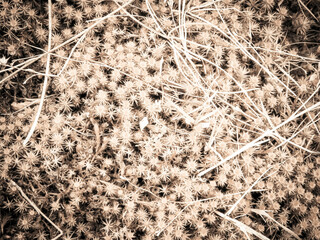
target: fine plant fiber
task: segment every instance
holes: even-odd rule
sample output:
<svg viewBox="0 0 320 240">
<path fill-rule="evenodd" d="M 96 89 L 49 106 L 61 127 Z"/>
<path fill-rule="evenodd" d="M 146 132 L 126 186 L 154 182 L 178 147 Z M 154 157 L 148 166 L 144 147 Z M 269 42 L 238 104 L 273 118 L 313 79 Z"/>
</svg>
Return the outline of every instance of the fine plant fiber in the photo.
<svg viewBox="0 0 320 240">
<path fill-rule="evenodd" d="M 320 240 L 320 187 L 320 123 L 320 54 L 319 5 L 316 0 L 305 1 L 169 0 L 70 0 L 44 1 L 0 0 L 0 95 L 0 239 L 66 239 L 148 240 L 153 239 L 300 239 Z"/>
</svg>

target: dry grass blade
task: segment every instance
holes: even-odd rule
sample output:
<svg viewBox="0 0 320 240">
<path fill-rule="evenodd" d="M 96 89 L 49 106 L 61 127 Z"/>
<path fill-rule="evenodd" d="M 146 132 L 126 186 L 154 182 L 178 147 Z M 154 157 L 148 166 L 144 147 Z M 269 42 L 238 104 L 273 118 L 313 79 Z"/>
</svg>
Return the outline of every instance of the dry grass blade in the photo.
<svg viewBox="0 0 320 240">
<path fill-rule="evenodd" d="M 0 85 L 1 84 L 7 81 L 22 70 L 34 63 L 47 54 L 53 53 L 53 52 L 70 43 L 89 32 L 90 30 L 94 28 L 99 24 L 122 9 L 129 5 L 133 0 L 131 0 L 126 3 L 107 15 L 101 18 L 97 19 L 95 23 L 94 23 L 89 27 L 81 32 L 72 37 L 66 41 L 55 47 L 36 57 L 30 59 L 25 62 L 18 65 L 17 67 L 21 66 L 21 67 L 0 81 Z"/>
<path fill-rule="evenodd" d="M 12 180 L 10 180 L 11 184 L 12 184 L 17 188 L 20 193 L 29 203 L 38 213 L 42 216 L 53 226 L 60 232 L 59 235 L 58 235 L 54 238 L 51 240 L 56 240 L 60 238 L 63 234 L 63 231 L 55 224 L 37 207 L 35 203 L 30 200 L 30 199 L 24 192 L 19 185 L 18 185 Z"/>
<path fill-rule="evenodd" d="M 26 5 L 35 13 L 26 20 L 25 12 L 4 26 L 4 31 L 10 38 L 4 41 L 4 56 L 0 61 L 0 84 L 4 102 L 0 107 L 19 112 L 0 116 L 0 147 L 6 156 L 0 162 L 0 179 L 8 181 L 3 208 L 21 213 L 32 210 L 27 216 L 20 214 L 14 224 L 6 228 L 19 238 L 81 239 L 84 235 L 120 239 L 163 239 L 277 239 L 283 237 L 313 239 L 317 229 L 316 219 L 303 217 L 300 213 L 317 207 L 314 192 L 318 177 L 316 166 L 319 154 L 320 87 L 318 55 L 320 48 L 315 42 L 314 25 L 318 24 L 305 9 L 315 12 L 316 6 L 313 2 L 275 3 L 263 3 L 254 7 L 244 1 L 237 2 L 216 0 L 148 0 L 144 1 L 124 0 L 81 0 L 76 4 L 61 0 L 45 0 L 45 6 Z M 14 7 L 2 11 L 6 4 L 0 4 L 0 16 L 18 12 L 25 2 L 17 0 Z M 24 180 L 31 180 L 35 184 L 27 184 L 28 191 L 21 189 Z M 311 183 L 305 188 L 304 172 L 308 174 Z M 304 196 L 304 202 L 299 198 L 289 198 L 296 193 Z M 97 217 L 103 220 L 97 229 Z M 31 89 L 39 80 L 42 84 Z M 14 31 L 14 25 L 19 25 L 20 29 Z M 279 190 L 279 183 L 287 186 Z M 12 200 L 12 192 L 19 201 Z M 42 49 L 28 43 L 39 44 Z M 41 224 L 31 224 L 39 219 Z M 26 30 L 29 36 L 19 30 Z M 85 212 L 85 218 L 78 215 Z M 289 25 L 295 29 L 285 29 Z M 308 224 L 313 219 L 316 224 Z"/>
<path fill-rule="evenodd" d="M 268 130 L 270 131 L 265 131 L 262 135 L 251 142 L 247 144 L 229 156 L 213 166 L 201 172 L 196 176 L 201 177 L 211 171 L 228 161 L 238 155 L 252 147 L 257 146 L 269 141 L 268 139 L 263 141 L 261 141 L 264 137 L 269 136 L 271 136 L 272 131 Z"/>
<path fill-rule="evenodd" d="M 174 106 L 184 117 L 187 124 L 193 124 L 195 121 L 192 117 L 188 115 L 185 111 L 176 104 L 173 102 L 172 101 L 172 106 Z"/>
<path fill-rule="evenodd" d="M 297 239 L 301 240 L 301 238 L 291 230 L 286 227 L 277 221 L 268 214 L 263 210 L 257 209 L 251 209 L 251 211 L 260 215 L 268 218 L 273 221 L 282 228 Z"/>
<path fill-rule="evenodd" d="M 160 236 L 161 233 L 169 226 L 183 213 L 192 203 L 190 203 L 186 205 L 173 219 L 162 229 L 156 232 L 156 235 L 157 237 Z"/>
<path fill-rule="evenodd" d="M 78 45 L 82 42 L 86 35 L 86 33 L 82 36 L 81 36 L 75 45 L 72 49 L 65 63 L 60 71 L 56 76 L 60 76 L 63 72 L 67 66 L 74 52 Z"/>
<path fill-rule="evenodd" d="M 229 210 L 226 214 L 226 216 L 230 215 L 232 212 L 240 202 L 252 189 L 261 179 L 269 170 L 273 168 L 274 167 L 271 167 L 269 168 L 261 175 L 260 176 L 245 192 L 237 201 Z"/>
<path fill-rule="evenodd" d="M 124 7 L 131 3 L 131 1 L 128 2 L 111 13 L 104 17 L 100 19 L 89 27 L 78 34 L 71 38 L 67 41 L 61 44 L 53 49 L 51 49 L 52 27 L 52 17 L 51 4 L 51 0 L 48 1 L 49 7 L 48 5 L 49 17 L 49 32 L 48 49 L 47 53 L 43 54 L 44 55 L 48 53 L 47 58 L 46 73 L 42 91 L 41 98 L 41 99 L 35 119 L 29 132 L 26 138 L 23 143 L 24 147 L 27 144 L 32 135 L 35 130 L 42 108 L 44 102 L 45 94 L 47 88 L 48 78 L 50 63 L 50 53 L 55 50 L 67 44 L 68 43 L 73 41 L 80 37 L 82 37 L 80 39 L 72 50 L 64 66 L 65 67 L 69 61 L 73 52 L 78 43 L 83 40 L 83 38 L 86 34 L 88 32 L 100 23 L 109 17 L 116 12 L 121 10 Z M 41 57 L 42 55 L 40 55 L 41 56 L 35 59 L 36 60 Z M 32 64 L 34 60 L 29 63 Z"/>
<path fill-rule="evenodd" d="M 18 66 L 14 66 L 18 69 L 17 70 L 10 74 L 6 77 L 0 81 L 0 84 L 2 84 L 9 80 L 11 79 L 9 78 L 11 78 L 22 70 L 29 66 L 36 61 L 42 57 L 42 54 L 40 58 L 40 56 L 30 59 L 25 62 L 18 65 Z M 20 66 L 21 64 L 21 67 L 18 67 Z"/>
<path fill-rule="evenodd" d="M 264 140 L 262 139 L 269 136 L 272 137 L 274 136 L 274 131 L 275 131 L 288 123 L 301 116 L 320 107 L 320 102 L 319 102 L 299 113 L 299 112 L 305 105 L 314 95 L 316 91 L 303 103 L 303 105 L 299 107 L 297 111 L 294 113 L 282 123 L 276 126 L 271 129 L 265 131 L 262 135 L 251 142 L 247 144 L 232 154 L 230 155 L 222 161 L 215 165 L 203 171 L 198 174 L 198 177 L 200 177 L 211 171 L 224 163 L 238 155 L 243 152 L 254 146 L 256 146 L 268 141 L 270 140 L 261 141 Z"/>
<path fill-rule="evenodd" d="M 276 148 L 276 149 L 286 144 L 287 143 L 289 143 L 298 148 L 304 151 L 308 152 L 312 154 L 320 154 L 320 152 L 313 151 L 299 145 L 291 141 L 291 139 L 295 138 L 298 134 L 304 130 L 309 127 L 313 124 L 313 125 L 319 121 L 320 121 L 320 119 L 315 120 L 317 121 L 312 121 L 305 125 L 305 126 L 297 128 L 300 130 L 298 131 L 290 136 L 290 137 L 286 139 L 279 135 L 276 136 L 283 140 L 283 142 L 274 148 Z M 320 113 L 319 112 L 316 116 L 316 117 L 320 115 Z"/>
<path fill-rule="evenodd" d="M 225 219 L 231 222 L 236 225 L 236 226 L 240 228 L 240 230 L 244 232 L 245 234 L 248 233 L 249 233 L 257 237 L 262 240 L 270 240 L 270 239 L 250 227 L 235 219 L 231 218 L 228 216 L 218 211 L 215 211 L 216 214 Z"/>
<path fill-rule="evenodd" d="M 228 39 L 237 47 L 247 56 L 251 59 L 265 71 L 268 75 L 274 79 L 275 79 L 288 90 L 292 94 L 295 96 L 297 95 L 290 89 L 277 77 L 266 67 L 262 64 L 247 51 L 245 47 L 241 45 L 241 43 L 237 40 L 235 36 L 239 36 L 234 32 L 230 32 L 228 29 L 229 32 L 227 33 L 222 30 L 218 27 L 214 25 L 208 21 L 204 19 L 203 18 L 191 13 L 187 13 L 192 17 L 198 19 L 208 24 L 219 32 L 225 37 Z"/>
<path fill-rule="evenodd" d="M 298 0 L 299 5 L 300 7 L 300 4 L 305 8 L 314 19 L 318 22 L 319 22 L 318 18 L 312 13 L 308 7 L 304 4 L 302 0 Z"/>
</svg>

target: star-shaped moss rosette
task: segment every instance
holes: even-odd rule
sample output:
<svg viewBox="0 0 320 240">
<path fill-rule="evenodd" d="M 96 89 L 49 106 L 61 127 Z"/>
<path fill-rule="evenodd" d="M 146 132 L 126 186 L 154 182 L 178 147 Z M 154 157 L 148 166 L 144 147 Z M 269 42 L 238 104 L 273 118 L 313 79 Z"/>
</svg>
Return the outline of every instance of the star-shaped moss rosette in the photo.
<svg viewBox="0 0 320 240">
<path fill-rule="evenodd" d="M 0 182 L 0 220 L 0 237 L 4 239 L 261 239 L 320 239 L 319 208 L 320 153 L 319 114 L 319 6 L 316 1 L 254 1 L 146 0 L 122 1 L 106 0 L 8 1 L 0 0 L 0 29 L 3 36 L 0 40 Z"/>
</svg>

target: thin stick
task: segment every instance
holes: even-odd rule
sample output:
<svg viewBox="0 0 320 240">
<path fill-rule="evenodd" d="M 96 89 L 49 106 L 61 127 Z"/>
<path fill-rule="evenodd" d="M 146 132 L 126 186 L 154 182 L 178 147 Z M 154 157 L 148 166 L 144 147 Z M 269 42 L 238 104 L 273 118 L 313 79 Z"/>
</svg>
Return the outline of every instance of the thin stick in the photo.
<svg viewBox="0 0 320 240">
<path fill-rule="evenodd" d="M 232 42 L 246 55 L 259 65 L 269 76 L 275 79 L 286 88 L 295 96 L 297 95 L 292 91 L 292 90 L 287 87 L 289 86 L 284 85 L 281 80 L 272 73 L 269 69 L 264 66 L 255 58 L 247 51 L 235 37 L 235 35 L 238 36 L 235 32 L 230 32 L 230 29 L 229 32 L 230 36 L 225 32 L 218 27 L 214 25 L 208 21 L 198 16 L 191 13 L 188 13 L 191 17 L 196 18 L 208 24 L 218 31 Z"/>
<path fill-rule="evenodd" d="M 312 13 L 310 9 L 308 9 L 308 7 L 302 2 L 304 1 L 298 0 L 299 6 L 301 4 L 312 16 L 317 22 L 319 22 L 318 18 Z"/>
<path fill-rule="evenodd" d="M 237 226 L 242 231 L 246 234 L 246 233 L 250 233 L 250 234 L 254 235 L 260 239 L 265 240 L 270 240 L 270 239 L 260 233 L 248 226 L 241 222 L 226 215 L 218 211 L 215 211 L 216 214 L 225 219 L 231 222 Z"/>
<path fill-rule="evenodd" d="M 238 155 L 252 147 L 265 142 L 270 141 L 268 140 L 267 140 L 260 142 L 265 136 L 269 136 L 273 133 L 271 132 L 273 131 L 269 130 L 267 131 L 259 137 L 254 140 L 241 148 L 218 163 L 211 167 L 201 172 L 196 176 L 201 177 L 207 173 L 211 171 L 224 163 L 228 161 L 234 157 Z"/>
<path fill-rule="evenodd" d="M 17 183 L 10 179 L 10 182 L 17 188 L 20 193 L 29 203 L 38 213 L 42 216 L 53 226 L 60 232 L 59 235 L 52 239 L 52 240 L 56 240 L 60 238 L 63 234 L 63 231 L 54 223 L 43 213 L 41 211 L 36 205 L 36 204 L 29 199 L 29 197 L 28 197 Z"/>
<path fill-rule="evenodd" d="M 246 145 L 241 148 L 232 154 L 230 155 L 222 161 L 211 167 L 203 171 L 198 174 L 198 177 L 200 177 L 211 171 L 229 160 L 247 150 L 252 147 L 263 143 L 268 141 L 270 140 L 267 140 L 260 142 L 263 138 L 269 136 L 273 136 L 274 134 L 273 132 L 275 131 L 286 124 L 299 117 L 306 113 L 307 113 L 319 107 L 320 107 L 320 102 L 319 102 L 299 113 L 298 112 L 306 103 L 309 99 L 300 107 L 300 108 L 285 121 L 273 128 L 265 131 L 262 135 Z"/>
<path fill-rule="evenodd" d="M 63 66 L 65 67 L 69 60 L 75 48 L 83 38 L 86 34 L 88 32 L 97 25 L 109 17 L 116 12 L 121 10 L 122 8 L 131 3 L 131 1 L 128 2 L 111 13 L 106 16 L 102 18 L 97 22 L 93 24 L 89 27 L 60 45 L 52 49 L 51 48 L 52 23 L 51 10 L 51 0 L 48 0 L 49 4 L 49 33 L 48 50 L 46 54 L 48 53 L 47 58 L 47 62 L 45 78 L 42 91 L 41 100 L 36 117 L 30 130 L 26 138 L 23 143 L 24 147 L 26 145 L 35 130 L 40 115 L 44 100 L 45 94 L 47 88 L 50 59 L 50 52 L 51 52 L 78 38 L 78 37 L 82 37 L 78 41 L 76 45 L 72 50 L 70 55 L 65 65 Z M 36 61 L 39 57 L 35 59 Z"/>
<path fill-rule="evenodd" d="M 231 214 L 231 213 L 236 207 L 240 202 L 252 189 L 260 180 L 271 168 L 272 168 L 274 167 L 270 167 L 249 187 L 251 188 L 248 188 L 245 192 L 236 202 L 229 210 L 226 214 L 227 216 Z"/>
<path fill-rule="evenodd" d="M 141 190 L 149 193 L 155 197 L 159 199 L 160 199 L 162 198 L 158 196 L 152 192 L 148 190 L 138 186 L 130 182 L 131 181 L 127 178 L 122 176 L 120 176 L 120 180 L 121 179 L 128 182 L 128 183 L 136 188 L 140 189 Z"/>
<path fill-rule="evenodd" d="M 25 68 L 27 67 L 42 57 L 45 54 L 43 54 L 39 56 L 28 60 L 24 63 L 22 63 L 15 67 L 21 66 L 19 65 L 23 66 L 17 69 L 17 70 L 10 74 L 6 77 L 0 81 L 0 85 L 1 84 L 5 82 L 15 75 L 16 74 L 21 71 Z"/>
<path fill-rule="evenodd" d="M 206 198 L 204 199 L 200 199 L 192 201 L 176 201 L 168 200 L 168 202 L 179 204 L 194 204 L 198 202 L 203 202 L 212 200 L 220 198 L 220 197 L 215 196 L 213 197 Z M 154 196 L 155 197 L 160 200 L 165 198 L 162 198 L 149 190 L 146 189 L 138 186 L 132 183 L 128 178 L 121 176 L 120 175 L 120 179 L 121 179 L 128 182 L 129 184 L 138 189 L 142 191 L 147 192 Z M 232 193 L 223 195 L 221 198 L 238 195 L 246 193 L 244 192 L 235 192 L 237 193 Z M 252 192 L 261 192 L 267 190 L 265 189 L 257 189 L 255 190 L 250 191 Z M 106 182 L 101 180 L 100 181 L 100 182 L 106 184 Z"/>
<path fill-rule="evenodd" d="M 24 63 L 19 64 L 18 66 L 22 65 L 20 66 L 23 66 L 17 70 L 9 75 L 5 78 L 0 81 L 0 84 L 3 83 L 8 80 L 13 76 L 22 70 L 47 54 L 49 54 L 53 52 L 71 42 L 82 36 L 88 32 L 99 24 L 106 19 L 110 17 L 131 3 L 134 0 L 131 0 L 126 3 L 107 15 L 103 17 L 98 21 L 93 24 L 89 27 L 81 32 L 77 34 L 61 44 L 55 47 L 40 55 L 32 59 L 30 59 Z"/>
<path fill-rule="evenodd" d="M 64 65 L 60 71 L 56 76 L 58 77 L 59 76 L 63 73 L 64 70 L 67 66 L 74 52 L 78 45 L 82 42 L 86 35 L 86 32 L 83 36 L 82 35 L 80 39 L 79 37 L 79 39 L 72 49 Z"/>
<path fill-rule="evenodd" d="M 25 147 L 35 130 L 43 105 L 47 88 L 48 82 L 48 78 L 50 63 L 50 53 L 47 56 L 46 72 L 44 81 L 43 86 L 40 102 L 36 116 L 31 128 L 26 138 L 23 142 L 23 144 Z M 52 8 L 52 4 L 51 0 L 48 0 L 49 27 L 48 46 L 48 51 L 49 53 L 51 49 L 52 27 L 52 11 L 51 6 Z"/>
<path fill-rule="evenodd" d="M 174 222 L 174 220 L 176 220 L 185 210 L 186 209 L 192 204 L 190 203 L 184 207 L 169 223 L 163 228 L 160 230 L 156 232 L 156 236 L 158 237 L 164 230 Z"/>
<path fill-rule="evenodd" d="M 266 210 L 255 209 L 251 209 L 251 211 L 255 213 L 266 217 L 273 221 L 282 228 L 297 239 L 301 240 L 301 238 L 295 233 L 291 230 L 286 227 L 277 221 L 268 214 L 264 211 Z"/>
<path fill-rule="evenodd" d="M 276 147 L 274 148 L 276 149 L 287 143 L 289 143 L 295 146 L 300 149 L 310 153 L 313 154 L 320 154 L 320 152 L 316 152 L 308 149 L 293 142 L 290 140 L 293 139 L 295 137 L 302 131 L 306 128 L 313 124 L 317 123 L 320 119 L 317 120 L 311 123 L 310 122 L 304 126 L 300 128 L 298 132 L 294 133 L 292 136 L 287 139 L 281 136 L 277 136 L 282 139 L 283 142 Z M 317 117 L 320 113 L 316 115 Z"/>
</svg>

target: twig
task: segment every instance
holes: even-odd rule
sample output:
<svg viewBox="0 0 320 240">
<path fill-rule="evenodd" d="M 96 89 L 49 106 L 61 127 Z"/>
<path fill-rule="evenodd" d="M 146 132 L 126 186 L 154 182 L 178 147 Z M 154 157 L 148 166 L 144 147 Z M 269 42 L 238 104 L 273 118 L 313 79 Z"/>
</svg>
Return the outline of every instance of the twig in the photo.
<svg viewBox="0 0 320 240">
<path fill-rule="evenodd" d="M 269 141 L 270 140 L 266 140 L 261 142 L 262 139 L 267 136 L 270 136 L 272 132 L 270 129 L 269 131 L 267 131 L 259 137 L 254 140 L 241 148 L 218 163 L 211 167 L 203 171 L 198 174 L 198 177 L 202 177 L 202 176 L 216 168 L 229 160 L 245 151 L 254 146 L 256 146 L 265 142 Z"/>
<path fill-rule="evenodd" d="M 35 130 L 43 105 L 47 88 L 48 82 L 48 78 L 50 63 L 50 52 L 47 56 L 46 72 L 44 81 L 42 91 L 40 102 L 36 116 L 31 128 L 26 138 L 23 142 L 23 144 L 25 147 Z M 48 46 L 48 53 L 51 49 L 51 45 L 52 31 L 52 11 L 51 6 L 52 8 L 52 4 L 51 0 L 48 0 L 48 7 L 49 27 Z"/>
<path fill-rule="evenodd" d="M 169 223 L 163 228 L 160 230 L 156 232 L 156 235 L 157 237 L 160 236 L 161 233 L 169 226 L 174 222 L 174 220 L 178 218 L 185 210 L 186 209 L 192 204 L 190 203 L 184 207 Z"/>
<path fill-rule="evenodd" d="M 51 49 L 48 49 L 48 51 L 38 56 L 31 59 L 30 59 L 24 63 L 19 64 L 18 66 L 23 66 L 17 70 L 9 75 L 5 78 L 0 81 L 0 85 L 1 84 L 8 80 L 13 76 L 25 68 L 38 60 L 47 54 L 53 53 L 55 51 L 60 48 L 77 39 L 87 33 L 99 24 L 106 19 L 110 17 L 131 3 L 134 0 L 131 0 L 126 3 L 107 15 L 99 19 L 100 20 L 96 22 L 86 29 L 72 37 L 66 41 L 55 47 Z"/>
<path fill-rule="evenodd" d="M 28 197 L 17 183 L 10 179 L 10 182 L 17 188 L 20 193 L 29 203 L 38 213 L 42 216 L 53 226 L 60 232 L 59 235 L 52 239 L 52 240 L 56 240 L 60 238 L 63 234 L 63 231 L 54 223 L 43 213 L 41 211 L 36 205 L 36 204 L 29 199 L 29 197 Z"/>
<path fill-rule="evenodd" d="M 319 22 L 318 18 L 312 13 L 310 9 L 308 9 L 308 7 L 302 2 L 304 1 L 298 0 L 299 7 L 300 5 L 300 4 L 306 9 L 317 22 Z"/>
<path fill-rule="evenodd" d="M 263 143 L 270 140 L 261 141 L 264 137 L 268 137 L 268 136 L 272 137 L 274 134 L 273 132 L 295 119 L 303 115 L 304 114 L 309 112 L 315 109 L 320 107 L 320 102 L 319 102 L 299 113 L 298 113 L 308 101 L 310 97 L 299 109 L 283 122 L 275 127 L 271 129 L 265 131 L 262 135 L 246 145 L 241 148 L 226 158 L 215 165 L 203 171 L 198 174 L 198 177 L 200 177 L 211 171 L 229 160 L 247 150 L 252 147 Z"/>
<path fill-rule="evenodd" d="M 301 240 L 301 238 L 295 233 L 291 230 L 286 227 L 277 221 L 268 214 L 267 214 L 265 210 L 255 209 L 251 209 L 251 211 L 255 213 L 266 217 L 273 221 L 282 228 L 297 239 Z"/>
<path fill-rule="evenodd" d="M 270 239 L 248 226 L 241 222 L 226 215 L 218 211 L 215 211 L 216 214 L 225 219 L 231 222 L 236 225 L 236 226 L 240 228 L 240 230 L 244 232 L 245 234 L 248 233 L 249 233 L 259 238 L 259 239 L 266 240 L 270 240 Z"/>
<path fill-rule="evenodd" d="M 245 192 L 237 201 L 229 210 L 226 214 L 227 216 L 231 214 L 231 213 L 236 207 L 240 202 L 252 189 L 260 180 L 271 168 L 272 168 L 274 167 L 270 167 L 249 187 L 251 188 L 248 188 Z"/>
</svg>

